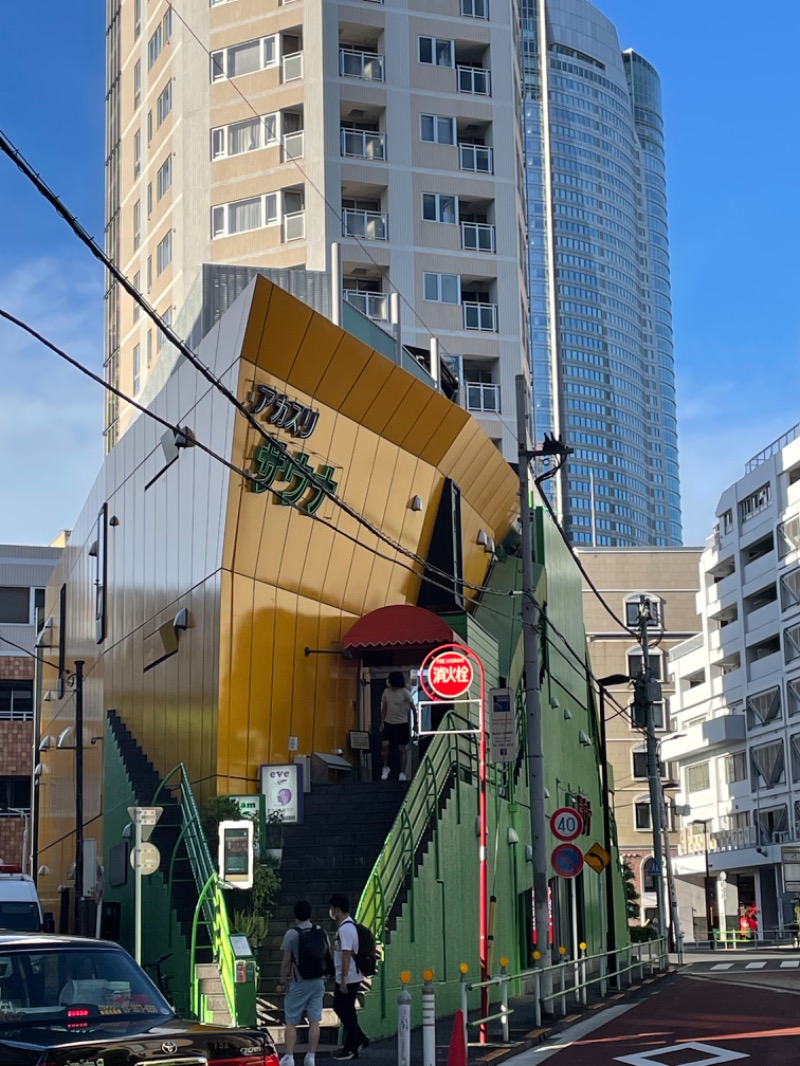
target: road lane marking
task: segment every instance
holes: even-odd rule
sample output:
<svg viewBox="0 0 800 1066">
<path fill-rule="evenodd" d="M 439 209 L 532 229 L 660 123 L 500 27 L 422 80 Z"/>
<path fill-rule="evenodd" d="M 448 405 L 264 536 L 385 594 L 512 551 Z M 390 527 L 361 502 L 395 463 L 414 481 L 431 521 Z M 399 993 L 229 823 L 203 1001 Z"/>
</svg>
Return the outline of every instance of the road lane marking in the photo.
<svg viewBox="0 0 800 1066">
<path fill-rule="evenodd" d="M 733 963 L 725 963 L 723 964 L 718 964 L 712 965 L 711 970 L 714 971 L 725 971 L 730 969 L 733 967 Z"/>
<path fill-rule="evenodd" d="M 751 962 L 746 964 L 745 967 L 746 970 L 750 970 L 763 969 L 767 965 L 765 961 L 759 962 Z"/>
<path fill-rule="evenodd" d="M 780 968 L 785 969 L 791 969 L 800 967 L 800 960 L 788 960 L 780 963 Z"/>
<path fill-rule="evenodd" d="M 660 1056 L 673 1054 L 677 1052 L 695 1051 L 701 1053 L 702 1057 L 688 1062 L 683 1062 L 680 1066 L 715 1066 L 720 1063 L 725 1063 L 749 1057 L 749 1055 L 731 1051 L 717 1046 L 693 1042 L 688 1042 L 641 1053 L 616 1058 L 612 1061 L 624 1063 L 628 1066 L 670 1066 Z"/>
</svg>

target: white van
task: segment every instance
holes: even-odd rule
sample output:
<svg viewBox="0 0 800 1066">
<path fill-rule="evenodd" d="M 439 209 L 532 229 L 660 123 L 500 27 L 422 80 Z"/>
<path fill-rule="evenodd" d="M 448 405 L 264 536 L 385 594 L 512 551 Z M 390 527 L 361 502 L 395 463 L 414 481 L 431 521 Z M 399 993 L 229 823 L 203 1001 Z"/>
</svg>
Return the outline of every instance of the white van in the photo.
<svg viewBox="0 0 800 1066">
<path fill-rule="evenodd" d="M 35 884 L 30 876 L 17 872 L 7 872 L 6 866 L 5 871 L 0 867 L 0 930 L 29 931 L 37 932 L 45 930 L 45 922 Z"/>
</svg>

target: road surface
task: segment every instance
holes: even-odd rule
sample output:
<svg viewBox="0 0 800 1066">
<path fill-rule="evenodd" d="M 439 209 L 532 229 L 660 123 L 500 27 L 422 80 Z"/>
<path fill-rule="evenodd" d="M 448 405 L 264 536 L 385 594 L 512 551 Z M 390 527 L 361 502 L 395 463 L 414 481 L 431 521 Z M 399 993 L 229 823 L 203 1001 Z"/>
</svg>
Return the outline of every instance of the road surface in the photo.
<svg viewBox="0 0 800 1066">
<path fill-rule="evenodd" d="M 551 1066 L 712 1066 L 733 1061 L 744 1066 L 794 1066 L 800 1063 L 800 953 L 779 951 L 767 954 L 721 954 L 693 964 L 637 1004 L 613 1007 L 599 1016 L 570 1028 L 546 1044 L 532 1048 L 513 1059 L 513 1066 L 534 1066 L 545 1061 Z"/>
</svg>

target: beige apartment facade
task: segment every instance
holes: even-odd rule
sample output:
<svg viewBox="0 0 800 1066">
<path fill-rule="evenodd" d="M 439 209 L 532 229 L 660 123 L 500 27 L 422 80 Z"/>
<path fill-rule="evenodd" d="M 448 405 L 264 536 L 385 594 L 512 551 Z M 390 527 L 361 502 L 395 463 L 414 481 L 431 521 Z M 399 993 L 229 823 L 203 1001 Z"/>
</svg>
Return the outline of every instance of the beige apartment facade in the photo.
<svg viewBox="0 0 800 1066">
<path fill-rule="evenodd" d="M 584 614 L 593 674 L 599 679 L 621 674 L 631 676 L 641 669 L 641 653 L 635 635 L 640 597 L 645 595 L 659 624 L 652 629 L 651 665 L 662 685 L 663 701 L 655 707 L 656 734 L 659 740 L 670 733 L 669 701 L 673 690 L 667 671 L 669 649 L 700 631 L 697 605 L 699 548 L 668 548 L 645 547 L 628 549 L 598 548 L 579 550 L 579 557 L 594 584 L 619 621 L 631 627 L 629 632 L 616 622 L 584 580 Z M 608 756 L 614 785 L 613 806 L 621 858 L 631 866 L 640 900 L 640 922 L 644 922 L 655 913 L 656 900 L 653 870 L 653 839 L 645 735 L 634 726 L 631 715 L 632 688 L 630 684 L 608 685 L 604 699 Z M 704 914 L 703 889 L 676 881 L 677 902 L 681 918 L 693 912 Z M 677 844 L 669 763 L 662 762 L 663 809 L 670 832 L 670 854 L 676 854 Z"/>
<path fill-rule="evenodd" d="M 187 0 L 169 7 L 164 0 L 108 0 L 107 247 L 119 267 L 162 317 L 184 335 L 194 320 L 197 281 L 203 266 L 306 271 L 329 279 L 328 315 L 337 323 L 344 300 L 419 356 L 436 376 L 439 357 L 446 356 L 463 386 L 459 397 L 509 459 L 514 455 L 513 378 L 527 366 L 524 223 L 517 6 L 480 0 L 399 0 L 390 5 L 370 0 Z M 106 376 L 127 394 L 143 398 L 161 358 L 174 360 L 174 350 L 161 346 L 159 329 L 118 285 L 112 283 L 107 296 Z M 133 415 L 123 402 L 110 398 L 106 418 L 108 446 L 112 446 Z"/>
</svg>

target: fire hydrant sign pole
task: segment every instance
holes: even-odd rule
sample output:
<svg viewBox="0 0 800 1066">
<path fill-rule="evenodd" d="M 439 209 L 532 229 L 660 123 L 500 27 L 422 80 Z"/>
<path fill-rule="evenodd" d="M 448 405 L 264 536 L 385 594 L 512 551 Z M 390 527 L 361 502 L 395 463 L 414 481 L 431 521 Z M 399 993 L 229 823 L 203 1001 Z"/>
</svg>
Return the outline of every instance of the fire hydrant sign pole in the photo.
<svg viewBox="0 0 800 1066">
<path fill-rule="evenodd" d="M 479 956 L 482 982 L 489 980 L 488 963 L 488 888 L 487 865 L 487 801 L 486 797 L 487 753 L 485 691 L 485 676 L 482 661 L 470 648 L 457 644 L 446 644 L 436 648 L 425 658 L 420 671 L 420 684 L 431 702 L 464 702 L 478 705 L 479 833 Z M 489 1004 L 489 988 L 484 986 L 481 990 L 481 1017 L 487 1017 Z M 479 686 L 478 697 L 469 697 L 470 690 L 476 678 Z M 479 1035 L 480 1043 L 486 1043 L 486 1027 L 481 1025 Z M 451 731 L 459 733 L 475 733 L 474 729 Z"/>
<path fill-rule="evenodd" d="M 147 842 L 163 812 L 163 807 L 128 807 L 128 813 L 134 827 L 134 851 L 129 858 L 135 874 L 135 911 L 134 956 L 137 963 L 141 964 L 142 958 L 142 876 L 151 874 L 158 869 L 160 858 L 159 849 Z"/>
</svg>

